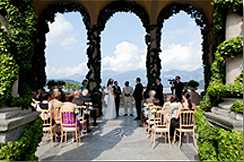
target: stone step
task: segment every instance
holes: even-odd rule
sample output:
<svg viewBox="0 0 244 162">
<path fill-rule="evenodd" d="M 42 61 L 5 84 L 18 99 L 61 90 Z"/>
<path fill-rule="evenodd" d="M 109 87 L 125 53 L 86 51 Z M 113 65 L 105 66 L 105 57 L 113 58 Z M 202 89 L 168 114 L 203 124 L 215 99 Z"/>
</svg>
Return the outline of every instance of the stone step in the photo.
<svg viewBox="0 0 244 162">
<path fill-rule="evenodd" d="M 22 110 L 21 108 L 14 108 L 10 109 L 8 108 L 4 108 L 4 110 L 1 110 L 0 113 L 0 120 L 10 119 L 13 118 L 24 115 L 31 112 L 31 110 L 29 109 Z"/>
<path fill-rule="evenodd" d="M 230 116 L 230 111 L 229 110 L 218 107 L 213 107 L 212 109 L 211 107 L 211 112 L 218 115 L 226 116 Z"/>
<path fill-rule="evenodd" d="M 206 112 L 204 113 L 209 122 L 210 122 L 214 125 L 225 129 L 232 129 L 239 130 L 243 130 L 243 122 L 239 120 L 236 120 L 230 117 L 225 116 L 216 114 L 211 112 Z"/>
<path fill-rule="evenodd" d="M 238 99 L 239 100 L 241 99 L 235 98 L 223 98 L 224 101 L 218 104 L 218 107 L 225 109 L 230 110 L 232 105 L 233 105 L 234 101 Z"/>
<path fill-rule="evenodd" d="M 28 113 L 27 113 L 23 115 L 23 114 L 20 116 L 8 119 L 1 119 L 0 122 L 0 132 L 2 132 L 13 129 L 26 124 L 27 123 L 28 123 L 34 120 L 39 114 L 38 112 L 30 112 Z"/>
</svg>

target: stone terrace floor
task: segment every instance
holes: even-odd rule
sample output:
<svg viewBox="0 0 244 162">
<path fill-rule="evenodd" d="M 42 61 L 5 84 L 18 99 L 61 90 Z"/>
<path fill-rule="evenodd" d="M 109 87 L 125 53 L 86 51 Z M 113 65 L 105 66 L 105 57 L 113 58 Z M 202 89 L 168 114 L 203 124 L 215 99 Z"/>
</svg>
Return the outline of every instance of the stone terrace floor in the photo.
<svg viewBox="0 0 244 162">
<path fill-rule="evenodd" d="M 40 161 L 53 160 L 57 161 L 68 160 L 135 160 L 167 160 L 165 161 L 174 160 L 197 160 L 197 152 L 192 144 L 192 140 L 188 143 L 186 143 L 186 137 L 184 140 L 180 149 L 177 144 L 171 144 L 164 143 L 164 140 L 160 138 L 157 139 L 155 147 L 153 149 L 151 143 L 145 132 L 145 128 L 138 126 L 138 122 L 133 120 L 133 117 L 127 116 L 122 116 L 117 119 L 109 121 L 98 120 L 98 126 L 92 128 L 92 132 L 85 136 L 83 136 L 81 141 L 79 144 L 72 142 L 71 137 L 69 138 L 70 140 L 66 143 L 53 143 L 47 139 L 49 137 L 44 136 L 42 141 L 36 153 Z"/>
</svg>

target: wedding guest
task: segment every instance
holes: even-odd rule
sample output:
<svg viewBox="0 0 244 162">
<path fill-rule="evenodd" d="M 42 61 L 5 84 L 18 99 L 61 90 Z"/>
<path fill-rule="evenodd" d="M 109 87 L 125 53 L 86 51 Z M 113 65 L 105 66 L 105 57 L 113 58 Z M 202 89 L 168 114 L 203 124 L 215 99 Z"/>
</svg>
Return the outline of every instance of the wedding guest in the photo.
<svg viewBox="0 0 244 162">
<path fill-rule="evenodd" d="M 156 97 L 159 101 L 159 105 L 162 106 L 163 106 L 164 102 L 163 87 L 162 82 L 161 84 L 161 80 L 162 79 L 158 78 L 156 80 L 156 90 L 155 88 L 156 92 L 155 99 Z"/>
<path fill-rule="evenodd" d="M 171 139 L 173 137 L 175 129 L 178 128 L 179 128 L 179 112 L 182 108 L 182 106 L 180 102 L 178 100 L 176 96 L 171 96 L 170 101 L 171 117 L 170 132 Z"/>
<path fill-rule="evenodd" d="M 159 101 L 156 97 L 155 99 L 156 91 L 154 90 L 150 90 L 149 93 L 149 98 L 146 99 L 145 102 L 148 103 L 158 104 L 159 102 Z"/>
<path fill-rule="evenodd" d="M 116 117 L 119 117 L 119 112 L 120 102 L 121 88 L 119 86 L 117 81 L 114 81 L 113 91 L 115 99 L 115 103 L 116 113 Z"/>
<path fill-rule="evenodd" d="M 88 80 L 86 79 L 84 79 L 81 84 L 81 86 L 80 90 L 83 91 L 85 89 L 87 89 L 88 85 Z"/>
<path fill-rule="evenodd" d="M 125 112 L 124 116 L 127 116 L 128 114 L 128 109 L 129 107 L 130 115 L 131 116 L 133 116 L 133 98 L 132 100 L 133 88 L 129 85 L 129 81 L 126 81 L 125 83 L 125 87 L 123 87 L 123 91 L 124 105 Z"/>
<path fill-rule="evenodd" d="M 142 83 L 141 85 L 141 80 L 138 76 L 136 79 L 136 84 L 133 94 L 133 96 L 135 100 L 136 107 L 137 113 L 137 118 L 136 116 L 135 120 L 141 120 L 141 109 L 143 97 L 143 91 L 144 89 Z"/>
<path fill-rule="evenodd" d="M 57 90 L 59 89 L 54 89 L 53 93 L 52 94 L 52 98 L 49 102 L 49 104 L 48 108 L 51 115 L 51 116 L 52 121 L 51 119 L 52 128 L 54 133 L 54 139 L 60 140 L 61 131 L 60 130 L 60 109 L 63 103 L 60 101 L 59 101 L 61 93 Z"/>
</svg>

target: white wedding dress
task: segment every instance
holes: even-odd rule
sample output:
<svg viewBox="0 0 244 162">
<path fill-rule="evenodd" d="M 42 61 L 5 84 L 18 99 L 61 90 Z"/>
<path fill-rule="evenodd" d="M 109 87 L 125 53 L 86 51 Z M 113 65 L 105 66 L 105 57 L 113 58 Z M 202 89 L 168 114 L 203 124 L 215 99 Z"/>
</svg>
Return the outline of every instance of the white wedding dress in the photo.
<svg viewBox="0 0 244 162">
<path fill-rule="evenodd" d="M 115 101 L 114 98 L 112 85 L 108 86 L 105 90 L 105 94 L 106 94 L 104 98 L 105 103 L 104 110 L 104 119 L 108 120 L 113 119 L 116 117 Z"/>
</svg>

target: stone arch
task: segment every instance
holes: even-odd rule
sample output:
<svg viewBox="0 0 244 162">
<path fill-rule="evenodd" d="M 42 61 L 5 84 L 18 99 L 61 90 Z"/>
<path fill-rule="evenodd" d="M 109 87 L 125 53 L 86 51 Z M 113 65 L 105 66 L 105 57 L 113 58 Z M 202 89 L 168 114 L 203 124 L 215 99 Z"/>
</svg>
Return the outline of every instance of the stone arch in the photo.
<svg viewBox="0 0 244 162">
<path fill-rule="evenodd" d="M 148 13 L 147 12 L 143 7 L 134 1 L 114 1 L 105 6 L 100 12 L 98 16 L 97 24 L 101 32 L 102 31 L 103 31 L 106 23 L 109 19 L 114 14 L 118 12 L 131 12 L 137 15 L 140 19 L 146 31 L 148 31 L 149 23 L 150 22 Z"/>
<path fill-rule="evenodd" d="M 98 15 L 97 22 L 97 24 L 92 26 L 90 33 L 88 36 L 90 46 L 87 52 L 89 58 L 88 65 L 88 66 L 90 70 L 87 76 L 87 79 L 91 80 L 92 79 L 96 81 L 97 81 L 99 85 L 101 82 L 101 54 L 100 43 L 101 39 L 100 37 L 101 31 L 103 31 L 105 27 L 106 22 L 108 21 L 111 16 L 117 12 L 132 12 L 136 14 L 140 19 L 147 33 L 149 25 L 149 16 L 145 9 L 144 8 L 135 2 L 127 1 L 115 1 L 108 4 L 102 9 L 100 11 Z"/>
<path fill-rule="evenodd" d="M 78 3 L 55 3 L 50 5 L 41 12 L 38 17 L 37 28 L 37 32 L 35 45 L 34 50 L 34 55 L 32 58 L 32 79 L 33 83 L 32 85 L 32 89 L 36 89 L 44 87 L 46 83 L 46 77 L 45 68 L 46 64 L 45 55 L 45 45 L 46 39 L 45 35 L 49 32 L 48 23 L 49 21 L 52 22 L 54 21 L 55 15 L 58 12 L 62 13 L 67 12 L 78 11 L 83 17 L 83 21 L 85 25 L 87 30 L 87 34 L 89 34 L 91 19 L 90 21 L 90 16 L 88 11 L 87 10 L 82 4 Z"/>
<path fill-rule="evenodd" d="M 157 19 L 157 27 L 158 25 L 157 32 L 157 47 L 161 48 L 160 47 L 161 35 L 161 29 L 163 26 L 164 21 L 169 18 L 175 14 L 180 13 L 178 12 L 183 11 L 190 15 L 194 19 L 196 23 L 200 28 L 201 33 L 203 41 L 202 44 L 202 49 L 203 53 L 202 57 L 204 72 L 205 89 L 207 88 L 210 78 L 211 74 L 210 76 L 211 61 L 213 56 L 211 54 L 210 44 L 211 38 L 210 34 L 212 34 L 209 28 L 210 27 L 209 22 L 203 11 L 199 8 L 197 8 L 190 4 L 180 4 L 175 3 L 168 5 L 164 8 L 161 11 Z"/>
</svg>

